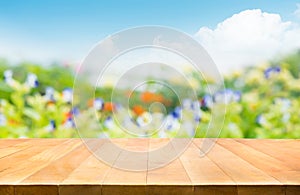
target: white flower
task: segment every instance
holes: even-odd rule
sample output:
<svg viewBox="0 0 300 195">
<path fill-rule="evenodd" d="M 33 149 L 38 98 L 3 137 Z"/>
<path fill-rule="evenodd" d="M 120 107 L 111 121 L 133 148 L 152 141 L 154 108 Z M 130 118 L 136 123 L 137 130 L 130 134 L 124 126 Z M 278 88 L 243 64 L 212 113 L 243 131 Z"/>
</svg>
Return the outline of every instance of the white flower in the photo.
<svg viewBox="0 0 300 195">
<path fill-rule="evenodd" d="M 164 120 L 164 122 L 163 122 L 165 126 L 164 127 L 163 129 L 171 131 L 176 130 L 178 130 L 180 128 L 180 124 L 177 118 L 176 118 L 172 115 L 168 115 Z"/>
<path fill-rule="evenodd" d="M 69 117 L 64 124 L 63 127 L 67 129 L 70 129 L 75 127 L 75 124 L 72 118 L 73 117 Z"/>
<path fill-rule="evenodd" d="M 136 121 L 138 125 L 138 126 L 142 127 L 148 125 L 150 122 L 151 124 L 152 118 L 152 117 L 150 113 L 146 112 L 143 113 L 143 114 L 136 119 Z"/>
<path fill-rule="evenodd" d="M 4 71 L 4 79 L 7 84 L 11 86 L 12 86 L 14 82 L 13 78 L 13 74 L 12 70 L 8 70 Z"/>
<path fill-rule="evenodd" d="M 5 116 L 6 115 L 4 115 L 0 113 L 0 126 L 6 126 L 7 122 L 7 120 Z"/>
<path fill-rule="evenodd" d="M 106 128 L 114 130 L 115 126 L 115 124 L 112 117 L 110 116 L 106 118 L 104 122 L 105 123 L 103 123 Z"/>
<path fill-rule="evenodd" d="M 46 131 L 48 132 L 52 132 L 56 129 L 56 125 L 54 120 L 50 120 L 49 124 L 50 125 L 46 126 Z"/>
<path fill-rule="evenodd" d="M 73 92 L 71 88 L 67 88 L 65 89 L 64 89 L 62 93 L 63 101 L 69 103 L 71 103 L 73 94 Z"/>
<path fill-rule="evenodd" d="M 29 73 L 31 74 L 28 74 L 26 81 L 26 85 L 32 88 L 33 88 L 37 87 L 39 83 L 38 82 L 37 76 L 35 74 Z"/>
<path fill-rule="evenodd" d="M 104 106 L 104 101 L 100 98 L 96 98 L 93 103 L 94 108 L 98 111 L 102 110 Z"/>
<path fill-rule="evenodd" d="M 45 99 L 48 101 L 54 101 L 55 100 L 54 97 L 54 89 L 51 87 L 47 87 L 45 91 Z"/>
</svg>

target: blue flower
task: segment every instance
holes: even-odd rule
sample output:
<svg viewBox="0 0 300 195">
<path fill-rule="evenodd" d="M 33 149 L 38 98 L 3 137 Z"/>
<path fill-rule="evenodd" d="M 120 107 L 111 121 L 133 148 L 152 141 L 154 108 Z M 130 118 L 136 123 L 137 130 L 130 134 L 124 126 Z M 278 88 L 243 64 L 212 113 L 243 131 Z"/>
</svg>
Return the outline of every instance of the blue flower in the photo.
<svg viewBox="0 0 300 195">
<path fill-rule="evenodd" d="M 211 95 L 204 95 L 204 96 L 201 101 L 201 108 L 204 110 L 211 109 L 213 105 L 213 99 Z"/>
<path fill-rule="evenodd" d="M 80 114 L 80 111 L 78 107 L 73 107 L 71 111 L 71 114 L 74 116 L 76 116 Z"/>
<path fill-rule="evenodd" d="M 269 79 L 272 75 L 277 74 L 281 72 L 281 68 L 278 66 L 274 66 L 276 67 L 270 67 L 265 70 L 264 73 L 265 78 Z"/>
<path fill-rule="evenodd" d="M 242 94 L 240 91 L 234 91 L 233 94 L 233 101 L 238 102 L 241 100 Z"/>
<path fill-rule="evenodd" d="M 29 74 L 28 75 L 26 81 L 26 85 L 32 88 L 34 88 L 38 87 L 39 83 L 36 75 L 31 73 Z"/>
<path fill-rule="evenodd" d="M 56 128 L 56 124 L 54 120 L 50 120 L 49 124 L 46 128 L 47 131 L 49 132 L 53 132 Z"/>
<path fill-rule="evenodd" d="M 173 118 L 177 119 L 181 117 L 181 108 L 180 107 L 176 107 L 172 112 L 171 114 Z"/>
</svg>

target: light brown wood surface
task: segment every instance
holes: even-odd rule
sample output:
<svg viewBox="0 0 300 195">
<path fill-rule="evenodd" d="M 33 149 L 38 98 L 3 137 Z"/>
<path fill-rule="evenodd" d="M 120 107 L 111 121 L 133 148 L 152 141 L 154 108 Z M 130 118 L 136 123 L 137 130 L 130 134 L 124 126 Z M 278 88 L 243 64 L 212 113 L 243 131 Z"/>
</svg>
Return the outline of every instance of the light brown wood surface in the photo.
<svg viewBox="0 0 300 195">
<path fill-rule="evenodd" d="M 112 141 L 97 139 L 87 139 L 85 144 L 81 139 L 4 139 L 0 140 L 0 195 L 5 194 L 62 194 L 66 195 L 87 194 L 300 194 L 300 140 L 218 139 L 197 139 L 191 140 L 179 139 L 171 143 L 169 139 L 116 139 Z M 103 162 L 94 156 L 94 154 L 102 154 L 107 158 L 109 163 Z M 183 146 L 187 146 L 183 153 L 170 160 Z M 126 167 L 140 171 L 128 171 L 112 167 L 111 165 L 121 168 Z M 204 144 L 210 144 L 211 148 L 208 152 Z M 158 164 L 161 168 L 155 168 Z M 90 146 L 88 150 L 86 144 Z"/>
</svg>

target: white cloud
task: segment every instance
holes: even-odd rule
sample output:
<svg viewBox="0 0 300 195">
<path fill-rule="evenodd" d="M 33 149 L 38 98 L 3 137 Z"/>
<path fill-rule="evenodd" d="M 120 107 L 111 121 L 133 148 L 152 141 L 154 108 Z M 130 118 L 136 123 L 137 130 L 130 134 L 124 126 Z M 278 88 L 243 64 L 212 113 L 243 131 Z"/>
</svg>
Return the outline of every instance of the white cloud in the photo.
<svg viewBox="0 0 300 195">
<path fill-rule="evenodd" d="M 231 17 L 218 24 L 214 30 L 207 27 L 203 27 L 197 32 L 195 36 L 206 49 L 218 66 L 221 72 L 225 72 L 242 67 L 262 62 L 269 59 L 276 57 L 276 55 L 284 54 L 300 47 L 300 26 L 290 21 L 284 22 L 278 14 L 274 14 L 263 12 L 258 9 L 254 10 L 246 10 L 234 15 Z"/>
</svg>

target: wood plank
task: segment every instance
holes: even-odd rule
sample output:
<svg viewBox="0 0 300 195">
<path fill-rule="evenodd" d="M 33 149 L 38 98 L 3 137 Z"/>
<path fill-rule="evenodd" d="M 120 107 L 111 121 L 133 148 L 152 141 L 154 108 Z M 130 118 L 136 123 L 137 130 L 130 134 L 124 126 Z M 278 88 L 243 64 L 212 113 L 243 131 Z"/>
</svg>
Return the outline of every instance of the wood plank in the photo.
<svg viewBox="0 0 300 195">
<path fill-rule="evenodd" d="M 293 169 L 293 170 L 300 171 L 300 142 L 296 141 L 288 142 L 277 140 L 273 140 L 272 142 L 265 140 L 261 140 L 258 145 L 257 141 L 252 140 L 243 139 L 239 140 L 238 141 L 251 147 L 262 152 L 275 158 L 281 161 L 287 166 Z"/>
<path fill-rule="evenodd" d="M 14 195 L 14 187 L 11 185 L 0 185 L 0 194 L 3 195 L 1 194 L 6 195 Z"/>
<path fill-rule="evenodd" d="M 213 162 L 206 156 L 200 156 L 199 148 L 196 145 L 192 144 L 180 157 L 180 159 L 187 173 L 193 184 L 194 185 L 227 185 L 232 184 L 230 185 L 235 185 L 235 182 L 227 175 Z"/>
<path fill-rule="evenodd" d="M 288 195 L 298 195 L 300 191 L 300 185 L 299 184 L 297 185 L 292 185 L 286 186 L 286 189 L 285 194 Z"/>
<path fill-rule="evenodd" d="M 233 185 L 200 185 L 195 187 L 195 194 L 208 195 L 214 194 L 231 195 L 236 195 L 238 194 L 237 190 L 237 186 Z"/>
<path fill-rule="evenodd" d="M 144 194 L 149 194 L 146 190 L 146 186 L 140 185 L 107 185 L 103 185 L 102 188 L 102 195 L 116 195 L 114 194 L 127 195 Z"/>
<path fill-rule="evenodd" d="M 52 147 L 48 147 L 39 153 L 38 152 L 35 156 L 34 154 L 30 156 L 26 159 L 19 160 L 18 162 L 14 163 L 14 166 L 9 166 L 5 169 L 0 172 L 0 180 L 1 182 L 10 183 L 10 182 L 15 183 L 19 182 L 23 180 L 41 169 L 45 167 L 55 160 L 60 158 L 81 144 L 82 143 L 78 140 L 72 139 L 74 140 L 61 140 L 56 142 L 56 144 Z"/>
<path fill-rule="evenodd" d="M 87 185 L 79 184 L 77 185 L 59 185 L 59 195 L 74 195 L 79 194 L 79 195 L 83 194 L 90 195 L 101 195 L 102 193 L 102 186 L 99 184 Z"/>
<path fill-rule="evenodd" d="M 33 174 L 28 177 L 21 182 L 29 184 L 31 183 L 38 184 L 58 184 L 62 182 L 65 178 L 67 178 L 70 173 L 74 170 L 86 159 L 91 155 L 92 155 L 90 152 L 82 142 L 79 139 L 76 141 L 82 143 L 64 156 L 56 160 L 47 166 Z M 93 147 L 98 147 L 100 142 L 96 139 L 94 140 L 90 140 L 92 148 Z"/>
<path fill-rule="evenodd" d="M 148 166 L 147 185 L 188 185 L 192 186 L 192 183 L 188 175 L 179 158 L 174 160 L 172 158 L 176 152 L 173 146 L 168 139 L 150 139 L 149 148 L 150 152 L 148 158 Z M 165 164 L 165 167 L 153 169 L 157 166 L 160 166 Z M 171 158 L 173 161 L 170 161 Z"/>
<path fill-rule="evenodd" d="M 216 145 L 205 155 L 201 155 L 201 144 L 205 147 L 212 146 L 214 142 L 212 139 L 196 139 L 190 144 L 188 139 L 146 139 L 84 139 L 90 149 L 79 139 L 44 139 L 0 140 L 0 194 L 77 194 L 81 193 L 96 194 L 299 194 L 300 187 L 300 171 L 299 166 L 300 140 L 256 140 L 234 139 L 218 139 Z M 125 171 L 110 166 L 139 170 L 144 171 Z M 98 155 L 104 157 L 106 161 L 94 157 Z M 180 156 L 180 151 L 186 146 L 188 147 Z"/>
<path fill-rule="evenodd" d="M 251 195 L 255 194 L 272 195 L 285 195 L 285 186 L 277 185 L 265 185 L 267 186 L 262 185 L 258 186 L 259 185 L 248 185 L 246 186 L 237 186 L 238 194 L 241 195 Z"/>
<path fill-rule="evenodd" d="M 217 144 L 215 144 L 213 148 L 206 155 L 229 176 L 235 181 L 237 185 L 249 184 L 253 184 L 253 180 L 257 184 L 266 184 L 264 185 L 271 184 L 280 184 L 280 182 L 249 163 L 225 148 Z M 198 143 L 194 141 L 194 142 L 198 147 L 200 150 L 201 144 Z"/>
<path fill-rule="evenodd" d="M 27 141 L 23 140 L 25 141 L 13 142 L 9 142 L 9 144 L 4 146 L 0 148 L 0 158 L 2 158 L 23 150 L 30 147 L 31 146 L 31 142 Z"/>
<path fill-rule="evenodd" d="M 109 171 L 110 171 L 111 167 L 108 163 L 101 160 L 103 159 L 96 158 L 97 154 L 103 153 L 105 148 L 108 150 L 107 144 L 114 144 L 118 144 L 119 147 L 122 142 L 123 141 L 117 140 L 113 140 L 113 143 L 112 143 L 108 140 L 102 140 L 102 142 L 94 152 L 94 154 L 90 156 L 85 160 L 73 171 L 69 174 L 67 178 L 63 180 L 62 184 L 83 184 L 81 183 L 90 184 L 97 184 L 102 183 L 105 177 Z M 114 160 L 117 158 L 117 155 L 113 157 L 108 158 Z M 102 146 L 105 145 L 104 147 Z"/>
<path fill-rule="evenodd" d="M 38 154 L 42 152 L 46 149 L 54 146 L 61 142 L 66 141 L 64 140 L 50 140 L 52 139 L 46 140 L 38 139 L 33 141 L 29 143 L 25 142 L 19 144 L 25 144 L 27 148 L 23 150 L 18 151 L 8 156 L 4 157 L 0 159 L 0 183 L 3 184 L 10 184 L 11 182 L 15 183 L 20 180 L 18 178 L 18 171 L 16 171 L 16 177 L 12 177 L 9 180 L 8 177 L 10 177 L 7 173 L 8 172 L 13 175 L 13 170 L 11 173 L 11 169 L 12 171 L 16 165 L 21 164 L 25 162 L 31 157 L 35 154 Z M 20 165 L 24 167 L 22 168 L 27 168 L 22 165 Z"/>
<path fill-rule="evenodd" d="M 85 160 L 65 178 L 62 182 L 64 184 L 70 184 L 74 185 L 87 184 L 91 185 L 92 184 L 97 184 L 102 183 L 103 179 L 104 181 L 105 176 L 111 168 L 112 167 L 102 162 L 94 156 L 92 155 Z"/>
<path fill-rule="evenodd" d="M 136 139 L 130 138 L 132 139 L 126 139 L 126 143 L 125 140 L 123 147 L 120 147 L 120 153 L 113 165 L 113 168 L 108 173 L 103 181 L 103 185 L 117 185 L 121 186 L 126 184 L 131 185 L 146 185 L 147 169 L 147 155 L 148 145 L 148 139 Z M 142 190 L 144 188 L 138 188 Z"/>
<path fill-rule="evenodd" d="M 146 194 L 153 195 L 160 195 L 164 194 L 171 195 L 187 195 L 194 194 L 194 187 L 189 185 L 176 185 L 176 187 L 173 186 L 175 185 L 168 185 L 162 184 L 164 185 L 147 185 L 146 192 Z"/>
<path fill-rule="evenodd" d="M 271 156 L 257 150 L 249 146 L 231 139 L 220 139 L 222 140 L 218 140 L 218 144 L 229 150 L 240 157 L 259 169 L 263 171 L 267 174 L 275 178 L 279 181 L 284 184 L 291 184 L 300 183 L 300 173 L 294 171 L 284 163 L 281 161 Z"/>
<path fill-rule="evenodd" d="M 10 146 L 21 143 L 31 141 L 31 139 L 10 139 L 0 138 L 0 149 L 9 147 Z"/>
<path fill-rule="evenodd" d="M 15 192 L 16 195 L 57 195 L 59 194 L 58 187 L 59 186 L 53 185 L 16 185 L 18 186 L 14 186 Z"/>
</svg>

